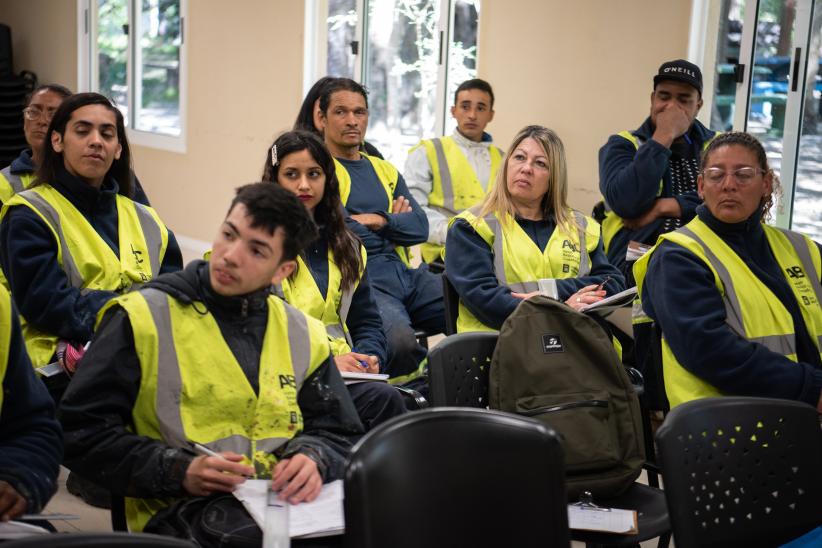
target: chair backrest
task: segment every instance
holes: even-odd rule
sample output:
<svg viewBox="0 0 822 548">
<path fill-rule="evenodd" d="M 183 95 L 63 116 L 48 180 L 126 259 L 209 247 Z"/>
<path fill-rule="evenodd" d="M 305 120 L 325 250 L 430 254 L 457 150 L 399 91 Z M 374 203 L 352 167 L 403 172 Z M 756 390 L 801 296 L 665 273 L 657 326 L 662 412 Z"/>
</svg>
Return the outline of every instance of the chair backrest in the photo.
<svg viewBox="0 0 822 548">
<path fill-rule="evenodd" d="M 456 326 L 459 306 L 459 296 L 455 288 L 448 278 L 446 272 L 442 272 L 443 293 L 445 318 L 445 335 L 451 335 L 456 334 L 457 330 Z"/>
<path fill-rule="evenodd" d="M 450 406 L 488 408 L 488 384 L 490 364 L 498 337 L 498 333 L 482 332 L 471 332 L 448 336 L 437 344 L 429 353 L 428 358 L 431 406 Z"/>
<path fill-rule="evenodd" d="M 52 548 L 81 548 L 98 547 L 102 548 L 115 547 L 140 548 L 195 548 L 197 545 L 190 541 L 157 535 L 141 533 L 78 533 L 62 534 L 37 535 L 22 539 L 2 543 L 3 548 L 39 548 L 45 546 Z"/>
<path fill-rule="evenodd" d="M 678 406 L 669 413 L 656 434 L 667 500 L 677 548 L 725 546 L 778 546 L 822 524 L 822 434 L 816 410 L 801 402 L 760 398 L 723 397 L 697 400 Z"/>
<path fill-rule="evenodd" d="M 361 548 L 382 547 L 456 546 L 487 547 L 510 546 L 568 546 L 567 512 L 562 451 L 554 432 L 533 420 L 501 412 L 466 408 L 434 408 L 403 415 L 384 423 L 369 433 L 354 447 L 346 468 L 344 501 L 347 545 Z"/>
</svg>

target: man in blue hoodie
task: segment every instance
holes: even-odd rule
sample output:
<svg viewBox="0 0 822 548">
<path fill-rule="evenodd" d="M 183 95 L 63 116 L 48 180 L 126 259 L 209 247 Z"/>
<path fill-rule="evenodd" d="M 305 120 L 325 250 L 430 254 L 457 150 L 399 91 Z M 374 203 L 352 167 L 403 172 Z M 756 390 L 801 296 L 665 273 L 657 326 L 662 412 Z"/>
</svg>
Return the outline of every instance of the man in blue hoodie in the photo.
<svg viewBox="0 0 822 548">
<path fill-rule="evenodd" d="M 606 214 L 602 224 L 602 232 L 606 253 L 610 262 L 622 270 L 629 286 L 633 285 L 632 264 L 626 261 L 626 253 L 630 240 L 653 246 L 660 234 L 669 232 L 685 224 L 694 217 L 695 209 L 701 202 L 695 190 L 701 152 L 715 134 L 695 119 L 702 105 L 702 75 L 699 67 L 685 60 L 674 60 L 662 64 L 653 80 L 654 86 L 651 96 L 650 115 L 638 129 L 612 135 L 599 152 L 600 190 L 604 198 Z"/>
</svg>

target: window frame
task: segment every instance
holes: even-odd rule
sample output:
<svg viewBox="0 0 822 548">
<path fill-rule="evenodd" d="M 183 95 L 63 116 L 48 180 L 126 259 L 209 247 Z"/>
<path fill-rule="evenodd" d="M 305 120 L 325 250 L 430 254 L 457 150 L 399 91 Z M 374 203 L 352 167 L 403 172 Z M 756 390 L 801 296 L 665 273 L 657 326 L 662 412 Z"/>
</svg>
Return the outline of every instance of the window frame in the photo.
<svg viewBox="0 0 822 548">
<path fill-rule="evenodd" d="M 327 53 L 327 26 L 328 0 L 305 0 L 305 14 L 303 92 L 303 97 L 318 79 L 326 75 Z M 441 37 L 441 44 L 438 68 L 439 75 L 434 109 L 435 119 L 435 134 L 445 136 L 450 115 L 451 104 L 448 89 L 449 81 L 448 77 L 452 41 L 454 34 L 454 5 L 457 0 L 439 0 L 438 31 Z M 376 0 L 355 0 L 355 9 L 357 13 L 357 22 L 354 36 L 359 40 L 359 48 L 355 58 L 353 79 L 363 84 L 363 76 L 368 55 L 368 20 L 367 16 L 368 4 Z M 477 28 L 477 40 L 475 58 L 479 58 L 479 42 L 480 25 L 478 19 Z"/>
<path fill-rule="evenodd" d="M 129 29 L 127 56 L 127 79 L 129 114 L 126 132 L 130 144 L 179 153 L 187 153 L 188 48 L 187 44 L 188 0 L 180 0 L 181 37 L 179 67 L 179 107 L 180 135 L 174 136 L 135 128 L 136 116 L 136 102 L 135 97 L 141 86 L 134 85 L 135 71 L 141 52 L 135 47 L 136 35 L 132 30 L 137 28 L 134 21 L 136 16 L 135 7 L 140 0 L 127 0 L 128 7 Z M 93 0 L 77 0 L 78 56 L 77 79 L 79 91 L 99 91 L 96 52 L 97 20 L 97 2 Z"/>
</svg>

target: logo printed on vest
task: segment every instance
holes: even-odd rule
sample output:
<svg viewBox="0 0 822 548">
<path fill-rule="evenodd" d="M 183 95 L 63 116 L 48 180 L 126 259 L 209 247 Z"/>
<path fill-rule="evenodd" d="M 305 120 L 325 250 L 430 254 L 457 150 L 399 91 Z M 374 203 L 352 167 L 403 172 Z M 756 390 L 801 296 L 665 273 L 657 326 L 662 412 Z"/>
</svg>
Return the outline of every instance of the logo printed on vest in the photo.
<svg viewBox="0 0 822 548">
<path fill-rule="evenodd" d="M 787 273 L 790 278 L 804 278 L 805 275 L 801 266 L 794 266 L 785 269 Z"/>
<path fill-rule="evenodd" d="M 565 239 L 567 240 L 563 240 L 562 247 L 564 249 L 569 247 L 572 251 L 577 252 L 579 251 L 577 247 L 569 240 Z"/>
<path fill-rule="evenodd" d="M 562 266 L 562 272 L 564 273 L 568 273 L 570 269 L 570 265 L 566 263 L 565 262 Z"/>
<path fill-rule="evenodd" d="M 281 389 L 286 386 L 290 386 L 296 389 L 296 380 L 294 375 L 284 375 L 280 374 L 279 377 L 280 387 Z"/>
<path fill-rule="evenodd" d="M 542 341 L 543 353 L 547 354 L 552 353 L 565 352 L 559 334 L 542 334 Z"/>
</svg>

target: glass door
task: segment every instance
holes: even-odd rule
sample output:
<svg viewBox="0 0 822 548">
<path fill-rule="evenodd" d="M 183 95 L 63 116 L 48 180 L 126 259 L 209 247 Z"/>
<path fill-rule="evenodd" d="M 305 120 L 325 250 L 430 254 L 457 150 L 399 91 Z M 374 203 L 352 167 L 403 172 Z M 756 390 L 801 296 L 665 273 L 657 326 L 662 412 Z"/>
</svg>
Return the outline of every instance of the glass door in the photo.
<svg viewBox="0 0 822 548">
<path fill-rule="evenodd" d="M 781 192 L 777 193 L 771 223 L 790 228 L 795 211 L 794 228 L 818 239 L 822 229 L 819 225 L 822 206 L 822 186 L 817 182 L 822 172 L 815 164 L 822 146 L 817 143 L 822 130 L 817 130 L 820 108 L 819 104 L 820 92 L 816 88 L 820 50 L 820 9 L 814 9 L 822 0 L 722 0 L 730 3 L 729 18 L 737 8 L 737 21 L 743 21 L 737 62 L 724 70 L 732 73 L 737 86 L 734 101 L 729 100 L 730 90 L 724 89 L 725 98 L 715 93 L 715 110 L 719 109 L 718 124 L 712 124 L 715 129 L 726 129 L 729 117 L 733 119 L 732 129 L 756 135 L 765 147 L 770 165 L 781 180 Z M 718 82 L 722 82 L 722 67 L 717 60 Z M 723 103 L 731 103 L 730 111 L 722 112 Z"/>
</svg>

